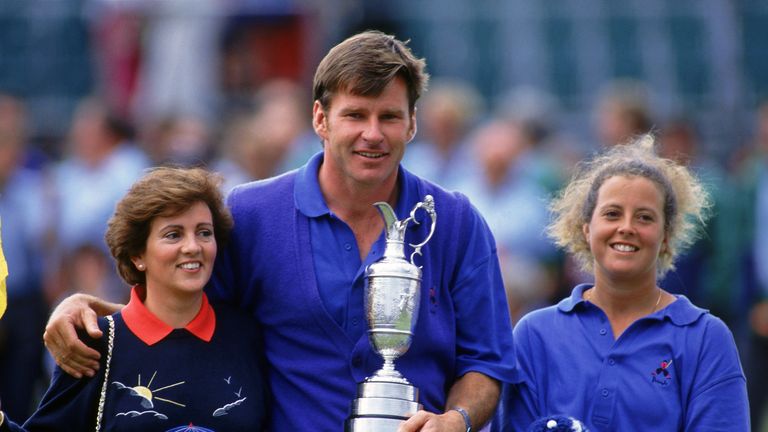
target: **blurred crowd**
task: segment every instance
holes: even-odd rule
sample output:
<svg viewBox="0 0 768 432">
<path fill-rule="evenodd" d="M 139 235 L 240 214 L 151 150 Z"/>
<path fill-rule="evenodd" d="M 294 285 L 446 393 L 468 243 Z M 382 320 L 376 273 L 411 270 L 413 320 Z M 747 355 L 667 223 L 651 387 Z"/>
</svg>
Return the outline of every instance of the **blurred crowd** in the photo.
<svg viewBox="0 0 768 432">
<path fill-rule="evenodd" d="M 41 339 L 48 311 L 67 295 L 82 292 L 123 303 L 130 291 L 117 278 L 103 240 L 106 223 L 118 199 L 146 168 L 160 164 L 201 165 L 223 174 L 225 191 L 237 184 L 276 175 L 299 166 L 321 148 L 310 124 L 311 102 L 307 80 L 295 72 L 266 76 L 243 92 L 236 73 L 250 60 L 234 51 L 222 52 L 216 42 L 223 22 L 198 17 L 216 15 L 209 9 L 215 2 L 186 0 L 162 2 L 167 11 L 154 11 L 150 19 L 137 0 L 134 8 L 103 8 L 94 22 L 95 54 L 100 70 L 98 90 L 78 103 L 67 131 L 50 149 L 36 144 L 23 99 L 0 89 L 0 207 L 3 249 L 9 265 L 7 314 L 0 323 L 0 391 L 3 407 L 13 418 L 26 418 L 47 383 L 48 369 Z M 697 131 L 699 126 L 683 113 L 663 118 L 656 113 L 643 82 L 620 80 L 607 84 L 593 109 L 594 142 L 581 142 L 560 125 L 558 98 L 531 87 L 512 88 L 494 100 L 486 100 L 471 83 L 437 76 L 419 104 L 418 134 L 407 150 L 404 167 L 445 187 L 465 193 L 482 213 L 495 234 L 513 322 L 529 310 L 548 305 L 567 295 L 574 284 L 587 279 L 543 234 L 549 220 L 548 201 L 568 179 L 579 160 L 602 147 L 620 144 L 651 130 L 658 136 L 661 153 L 691 166 L 709 187 L 714 200 L 711 217 L 699 240 L 661 283 L 670 292 L 683 294 L 723 319 L 735 333 L 748 378 L 754 424 L 758 424 L 768 400 L 768 371 L 761 365 L 768 357 L 768 243 L 768 192 L 768 103 L 755 108 L 752 129 L 743 132 L 748 142 L 714 144 L 735 149 L 725 158 L 712 158 Z"/>
</svg>

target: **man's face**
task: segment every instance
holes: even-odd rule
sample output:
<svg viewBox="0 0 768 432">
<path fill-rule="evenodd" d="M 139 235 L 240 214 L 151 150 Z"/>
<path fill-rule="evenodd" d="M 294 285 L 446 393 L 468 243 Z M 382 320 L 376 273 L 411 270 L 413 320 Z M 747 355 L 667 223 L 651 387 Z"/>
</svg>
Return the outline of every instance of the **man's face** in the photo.
<svg viewBox="0 0 768 432">
<path fill-rule="evenodd" d="M 406 85 L 402 78 L 397 77 L 388 84 L 379 96 L 360 96 L 341 91 L 334 95 L 328 107 L 323 107 L 317 100 L 313 108 L 313 127 L 323 141 L 325 156 L 322 169 L 327 176 L 322 177 L 334 182 L 341 182 L 350 188 L 361 187 L 368 188 L 394 184 L 397 174 L 398 165 L 404 154 L 405 147 L 415 134 L 416 128 L 415 114 L 409 112 L 409 108 Z"/>
</svg>

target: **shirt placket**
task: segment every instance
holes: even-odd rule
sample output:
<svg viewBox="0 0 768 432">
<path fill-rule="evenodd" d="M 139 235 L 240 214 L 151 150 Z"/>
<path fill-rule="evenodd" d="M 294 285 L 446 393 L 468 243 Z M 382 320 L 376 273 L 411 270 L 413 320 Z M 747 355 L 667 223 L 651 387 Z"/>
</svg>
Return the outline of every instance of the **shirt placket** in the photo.
<svg viewBox="0 0 768 432">
<path fill-rule="evenodd" d="M 619 381 L 618 366 L 616 353 L 617 345 L 613 338 L 612 330 L 607 318 L 601 311 L 594 311 L 593 318 L 590 323 L 590 332 L 597 341 L 602 357 L 602 362 L 592 399 L 593 403 L 591 416 L 593 423 L 607 428 L 613 421 L 618 389 L 617 385 Z"/>
</svg>

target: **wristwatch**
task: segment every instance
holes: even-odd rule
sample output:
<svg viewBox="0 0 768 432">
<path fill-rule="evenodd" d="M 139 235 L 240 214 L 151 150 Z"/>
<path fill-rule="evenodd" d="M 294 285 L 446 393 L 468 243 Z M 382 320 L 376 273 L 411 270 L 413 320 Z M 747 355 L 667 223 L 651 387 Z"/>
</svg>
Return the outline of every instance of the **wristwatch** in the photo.
<svg viewBox="0 0 768 432">
<path fill-rule="evenodd" d="M 464 420 L 466 428 L 466 432 L 472 432 L 470 416 L 466 410 L 460 407 L 454 407 L 450 409 L 459 412 L 462 416 Z"/>
</svg>

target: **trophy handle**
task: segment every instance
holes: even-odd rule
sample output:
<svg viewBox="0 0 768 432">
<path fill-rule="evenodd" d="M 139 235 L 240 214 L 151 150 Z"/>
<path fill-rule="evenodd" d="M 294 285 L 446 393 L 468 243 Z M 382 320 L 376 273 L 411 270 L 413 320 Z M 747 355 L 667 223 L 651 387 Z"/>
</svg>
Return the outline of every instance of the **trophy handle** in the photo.
<svg viewBox="0 0 768 432">
<path fill-rule="evenodd" d="M 412 210 L 409 218 L 405 221 L 412 221 L 416 224 L 420 224 L 415 218 L 415 214 L 418 209 L 424 209 L 430 217 L 432 221 L 429 234 L 420 244 L 408 244 L 415 249 L 414 250 L 410 257 L 411 263 L 415 265 L 414 260 L 416 255 L 422 256 L 421 248 L 430 240 L 434 233 L 436 225 L 436 215 L 433 196 L 429 195 L 426 195 L 423 201 L 416 204 Z"/>
</svg>

